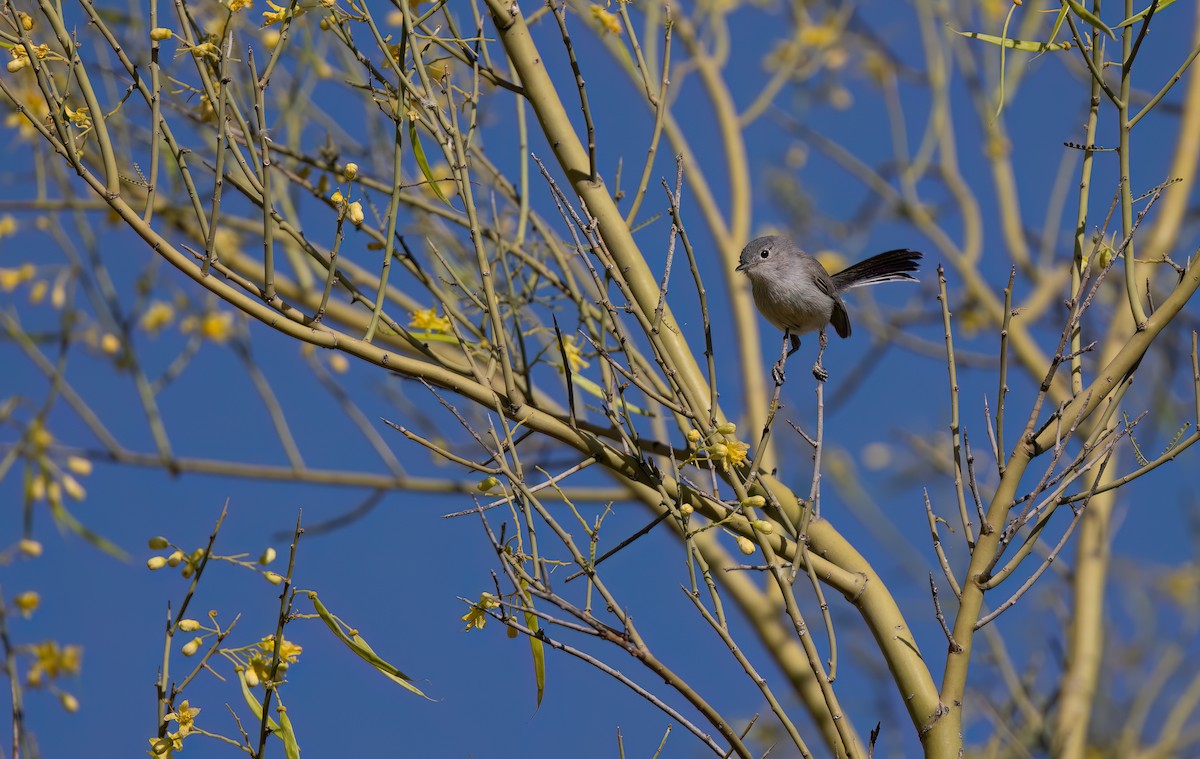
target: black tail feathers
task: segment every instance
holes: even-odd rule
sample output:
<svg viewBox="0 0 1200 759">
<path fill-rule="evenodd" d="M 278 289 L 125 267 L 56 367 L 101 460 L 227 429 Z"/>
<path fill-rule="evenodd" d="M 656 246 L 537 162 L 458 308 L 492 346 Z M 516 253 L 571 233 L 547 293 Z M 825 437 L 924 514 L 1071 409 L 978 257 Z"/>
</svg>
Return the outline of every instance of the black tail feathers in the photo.
<svg viewBox="0 0 1200 759">
<path fill-rule="evenodd" d="M 873 256 L 832 275 L 835 286 L 839 292 L 857 287 L 892 281 L 919 281 L 912 273 L 918 270 L 920 261 L 923 257 L 922 253 L 908 249 L 896 249 Z"/>
</svg>

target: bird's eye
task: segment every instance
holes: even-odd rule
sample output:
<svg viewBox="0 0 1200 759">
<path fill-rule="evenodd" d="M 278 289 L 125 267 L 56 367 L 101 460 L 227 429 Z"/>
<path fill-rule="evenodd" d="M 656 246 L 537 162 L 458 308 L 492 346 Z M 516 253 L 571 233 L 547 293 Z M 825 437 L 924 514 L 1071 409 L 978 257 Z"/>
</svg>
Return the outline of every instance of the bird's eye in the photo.
<svg viewBox="0 0 1200 759">
<path fill-rule="evenodd" d="M 770 248 L 764 248 L 760 250 L 759 255 L 761 259 L 768 259 L 770 252 Z"/>
</svg>

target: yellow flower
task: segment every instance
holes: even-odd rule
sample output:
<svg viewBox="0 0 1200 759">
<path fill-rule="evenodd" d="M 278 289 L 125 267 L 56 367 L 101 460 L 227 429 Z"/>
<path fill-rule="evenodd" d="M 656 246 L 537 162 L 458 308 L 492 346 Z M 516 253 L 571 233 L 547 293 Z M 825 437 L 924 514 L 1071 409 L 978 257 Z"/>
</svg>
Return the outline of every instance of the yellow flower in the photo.
<svg viewBox="0 0 1200 759">
<path fill-rule="evenodd" d="M 70 645 L 61 648 L 56 641 L 51 640 L 33 645 L 34 660 L 27 674 L 27 684 L 34 687 L 40 686 L 46 678 L 55 679 L 62 676 L 78 674 L 81 666 L 82 649 L 78 646 Z"/>
<path fill-rule="evenodd" d="M 19 285 L 33 278 L 36 273 L 36 268 L 31 264 L 26 263 L 17 268 L 0 268 L 0 292 L 11 292 Z"/>
<path fill-rule="evenodd" d="M 175 317 L 175 311 L 173 306 L 167 302 L 155 300 L 151 303 L 143 314 L 141 320 L 141 325 L 144 330 L 152 334 L 156 333 L 165 327 L 169 326 Z"/>
<path fill-rule="evenodd" d="M 14 599 L 14 604 L 20 612 L 24 618 L 28 619 L 38 607 L 40 603 L 40 595 L 35 591 L 28 591 L 17 595 Z"/>
<path fill-rule="evenodd" d="M 15 234 L 18 228 L 18 224 L 16 218 L 10 214 L 5 214 L 0 217 L 0 238 L 7 237 Z"/>
<path fill-rule="evenodd" d="M 176 53 L 176 56 L 181 55 L 186 52 L 191 53 L 192 56 L 197 59 L 206 57 L 214 59 L 218 58 L 220 54 L 220 49 L 214 42 L 205 42 L 194 46 L 182 45 Z"/>
<path fill-rule="evenodd" d="M 190 708 L 188 700 L 184 700 L 180 705 L 175 712 L 170 713 L 164 716 L 163 722 L 174 721 L 178 722 L 179 728 L 177 735 L 182 738 L 189 734 L 194 728 L 194 718 L 202 710 L 199 708 Z"/>
<path fill-rule="evenodd" d="M 283 638 L 280 644 L 279 654 L 281 661 L 289 663 L 295 663 L 303 650 L 301 646 L 291 642 Z M 259 649 L 269 656 L 273 654 L 275 640 L 274 635 L 268 635 L 263 638 L 256 644 Z"/>
<path fill-rule="evenodd" d="M 233 318 L 232 312 L 213 311 L 205 314 L 198 319 L 194 317 L 189 317 L 182 322 L 180 326 L 181 331 L 188 333 L 195 331 L 202 337 L 221 345 L 228 340 L 232 332 Z"/>
<path fill-rule="evenodd" d="M 362 223 L 365 217 L 361 202 L 355 201 L 348 204 L 346 212 L 347 217 L 351 223 L 358 225 Z"/>
<path fill-rule="evenodd" d="M 254 687 L 259 683 L 270 678 L 270 662 L 259 655 L 255 655 L 248 661 L 249 667 L 246 671 L 246 679 L 247 683 L 250 687 Z"/>
<path fill-rule="evenodd" d="M 349 362 L 345 355 L 340 353 L 334 353 L 329 358 L 329 364 L 331 371 L 337 374 L 345 374 L 349 368 Z"/>
<path fill-rule="evenodd" d="M 252 0 L 228 0 L 227 6 L 231 12 L 237 12 L 252 7 L 253 3 Z"/>
<path fill-rule="evenodd" d="M 566 355 L 569 366 L 572 372 L 577 372 L 581 369 L 589 366 L 590 362 L 583 358 L 582 353 L 582 346 L 578 344 L 576 336 L 572 334 L 563 337 L 563 348 Z"/>
<path fill-rule="evenodd" d="M 444 316 L 438 318 L 436 308 L 413 310 L 412 315 L 408 326 L 415 330 L 437 333 L 450 333 L 451 324 L 449 318 Z"/>
<path fill-rule="evenodd" d="M 616 15 L 608 11 L 605 7 L 598 4 L 591 4 L 590 11 L 594 19 L 600 26 L 604 32 L 615 35 L 620 35 L 622 30 L 621 24 Z"/>
<path fill-rule="evenodd" d="M 173 752 L 182 750 L 182 737 L 177 734 L 169 734 L 162 738 L 153 738 L 149 739 L 151 746 L 151 754 L 154 756 L 171 758 L 173 756 Z"/>
<path fill-rule="evenodd" d="M 74 110 L 64 105 L 64 110 L 66 115 L 77 128 L 85 130 L 90 128 L 92 124 L 87 106 L 81 106 L 78 110 Z"/>
<path fill-rule="evenodd" d="M 821 47 L 829 46 L 838 40 L 841 35 L 841 30 L 836 26 L 829 24 L 814 24 L 806 27 L 800 31 L 798 40 L 800 45 L 806 48 Z"/>
<path fill-rule="evenodd" d="M 308 10 L 301 6 L 297 6 L 293 14 L 288 7 L 277 5 L 269 0 L 266 2 L 273 10 L 262 12 L 263 18 L 262 26 L 267 26 L 283 22 L 290 16 L 294 18 L 304 14 Z"/>
<path fill-rule="evenodd" d="M 441 191 L 442 196 L 448 199 L 452 198 L 458 193 L 458 186 L 450 167 L 443 161 L 430 166 L 430 175 L 436 179 L 432 182 L 425 182 L 421 184 L 422 191 L 427 195 L 434 198 L 438 197 L 437 190 Z"/>
<path fill-rule="evenodd" d="M 478 602 L 472 605 L 469 611 L 460 618 L 467 623 L 465 630 L 469 631 L 472 629 L 484 629 L 488 618 L 486 611 L 500 606 L 500 601 L 489 593 L 482 593 Z"/>
<path fill-rule="evenodd" d="M 816 253 L 814 257 L 820 262 L 827 271 L 832 272 L 837 272 L 842 270 L 847 267 L 847 262 L 844 256 L 836 251 L 828 250 L 823 250 Z"/>
<path fill-rule="evenodd" d="M 745 461 L 749 445 L 736 439 L 725 443 L 716 443 L 706 447 L 710 458 L 724 470 L 728 470 L 730 466 L 737 466 Z"/>
</svg>

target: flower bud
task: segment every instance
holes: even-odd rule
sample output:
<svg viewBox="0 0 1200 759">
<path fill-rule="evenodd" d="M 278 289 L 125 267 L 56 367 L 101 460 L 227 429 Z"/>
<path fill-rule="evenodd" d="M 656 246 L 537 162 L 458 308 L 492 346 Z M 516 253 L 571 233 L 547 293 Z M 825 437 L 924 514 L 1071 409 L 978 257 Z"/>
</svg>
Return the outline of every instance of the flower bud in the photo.
<svg viewBox="0 0 1200 759">
<path fill-rule="evenodd" d="M 202 637 L 196 637 L 184 644 L 180 652 L 185 656 L 191 656 L 196 653 L 203 642 Z"/>
<path fill-rule="evenodd" d="M 147 565 L 150 570 L 158 570 L 167 565 L 167 559 L 161 556 L 154 556 L 147 561 Z"/>
<path fill-rule="evenodd" d="M 60 703 L 65 710 L 70 713 L 74 713 L 78 711 L 79 707 L 79 703 L 77 698 L 71 694 L 66 692 L 61 692 L 59 695 Z"/>
<path fill-rule="evenodd" d="M 686 517 L 691 515 L 694 511 L 694 507 L 688 503 L 683 503 L 679 508 L 681 514 Z"/>
<path fill-rule="evenodd" d="M 272 571 L 268 571 L 263 573 L 264 578 L 272 585 L 278 585 L 285 579 L 280 575 Z"/>
<path fill-rule="evenodd" d="M 155 27 L 150 32 L 150 38 L 154 41 L 164 41 L 173 38 L 173 32 L 170 28 L 162 27 Z"/>
<path fill-rule="evenodd" d="M 701 434 L 698 430 L 692 429 L 688 431 L 686 436 L 688 441 L 694 444 L 701 439 Z"/>
<path fill-rule="evenodd" d="M 20 552 L 32 558 L 36 558 L 41 556 L 43 552 L 43 547 L 40 542 L 32 539 L 25 538 L 18 542 L 18 547 Z"/>
<path fill-rule="evenodd" d="M 169 546 L 169 542 L 164 536 L 155 536 L 148 541 L 148 547 L 152 550 L 161 550 Z"/>
<path fill-rule="evenodd" d="M 361 202 L 356 201 L 349 204 L 347 210 L 347 217 L 353 224 L 358 225 L 364 221 L 365 217 Z"/>
<path fill-rule="evenodd" d="M 358 164 L 353 162 L 345 164 L 344 171 L 344 175 L 348 180 L 353 179 L 357 176 L 360 168 Z"/>
<path fill-rule="evenodd" d="M 755 520 L 751 523 L 756 531 L 762 534 L 772 534 L 775 529 L 774 524 L 766 520 Z"/>
<path fill-rule="evenodd" d="M 732 422 L 725 422 L 716 428 L 718 433 L 725 435 L 733 435 L 736 431 L 736 424 Z"/>
<path fill-rule="evenodd" d="M 498 479 L 493 476 L 489 476 L 478 483 L 476 487 L 481 492 L 486 493 L 500 484 Z"/>
<path fill-rule="evenodd" d="M 264 551 L 258 560 L 258 564 L 262 565 L 266 565 L 272 562 L 276 557 L 276 552 L 274 548 L 268 546 Z"/>
<path fill-rule="evenodd" d="M 179 621 L 178 626 L 178 630 L 185 632 L 193 632 L 201 628 L 199 621 L 192 619 L 184 619 Z"/>
<path fill-rule="evenodd" d="M 766 500 L 763 496 L 757 495 L 746 497 L 741 502 L 741 506 L 748 508 L 761 508 L 766 504 Z"/>
<path fill-rule="evenodd" d="M 743 536 L 739 536 L 737 539 L 737 544 L 740 551 L 745 555 L 751 555 L 755 553 L 757 547 L 753 541 Z"/>
<path fill-rule="evenodd" d="M 176 550 L 166 558 L 166 563 L 173 568 L 178 566 L 184 558 L 182 551 Z"/>
<path fill-rule="evenodd" d="M 65 463 L 68 470 L 81 476 L 87 476 L 91 474 L 93 470 L 93 466 L 91 461 L 85 458 L 78 456 L 68 456 Z"/>
</svg>

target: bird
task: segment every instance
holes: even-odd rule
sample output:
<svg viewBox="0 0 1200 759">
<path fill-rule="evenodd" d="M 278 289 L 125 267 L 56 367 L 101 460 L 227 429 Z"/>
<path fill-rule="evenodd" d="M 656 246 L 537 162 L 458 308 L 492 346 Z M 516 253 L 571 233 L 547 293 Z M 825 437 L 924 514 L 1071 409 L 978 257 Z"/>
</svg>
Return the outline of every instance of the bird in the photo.
<svg viewBox="0 0 1200 759">
<path fill-rule="evenodd" d="M 914 275 L 923 256 L 921 252 L 905 248 L 880 253 L 830 275 L 818 260 L 802 250 L 790 239 L 780 236 L 763 236 L 750 241 L 742 250 L 736 270 L 748 276 L 756 308 L 771 324 L 784 332 L 784 354 L 772 370 L 776 383 L 782 385 L 784 360 L 800 347 L 800 335 L 815 331 L 819 333 L 820 349 L 813 371 L 818 380 L 823 381 L 829 377 L 821 365 L 821 356 L 827 343 L 825 327 L 831 323 L 840 338 L 851 336 L 851 325 L 846 305 L 841 295 L 852 288 L 886 282 L 919 281 Z"/>
</svg>

